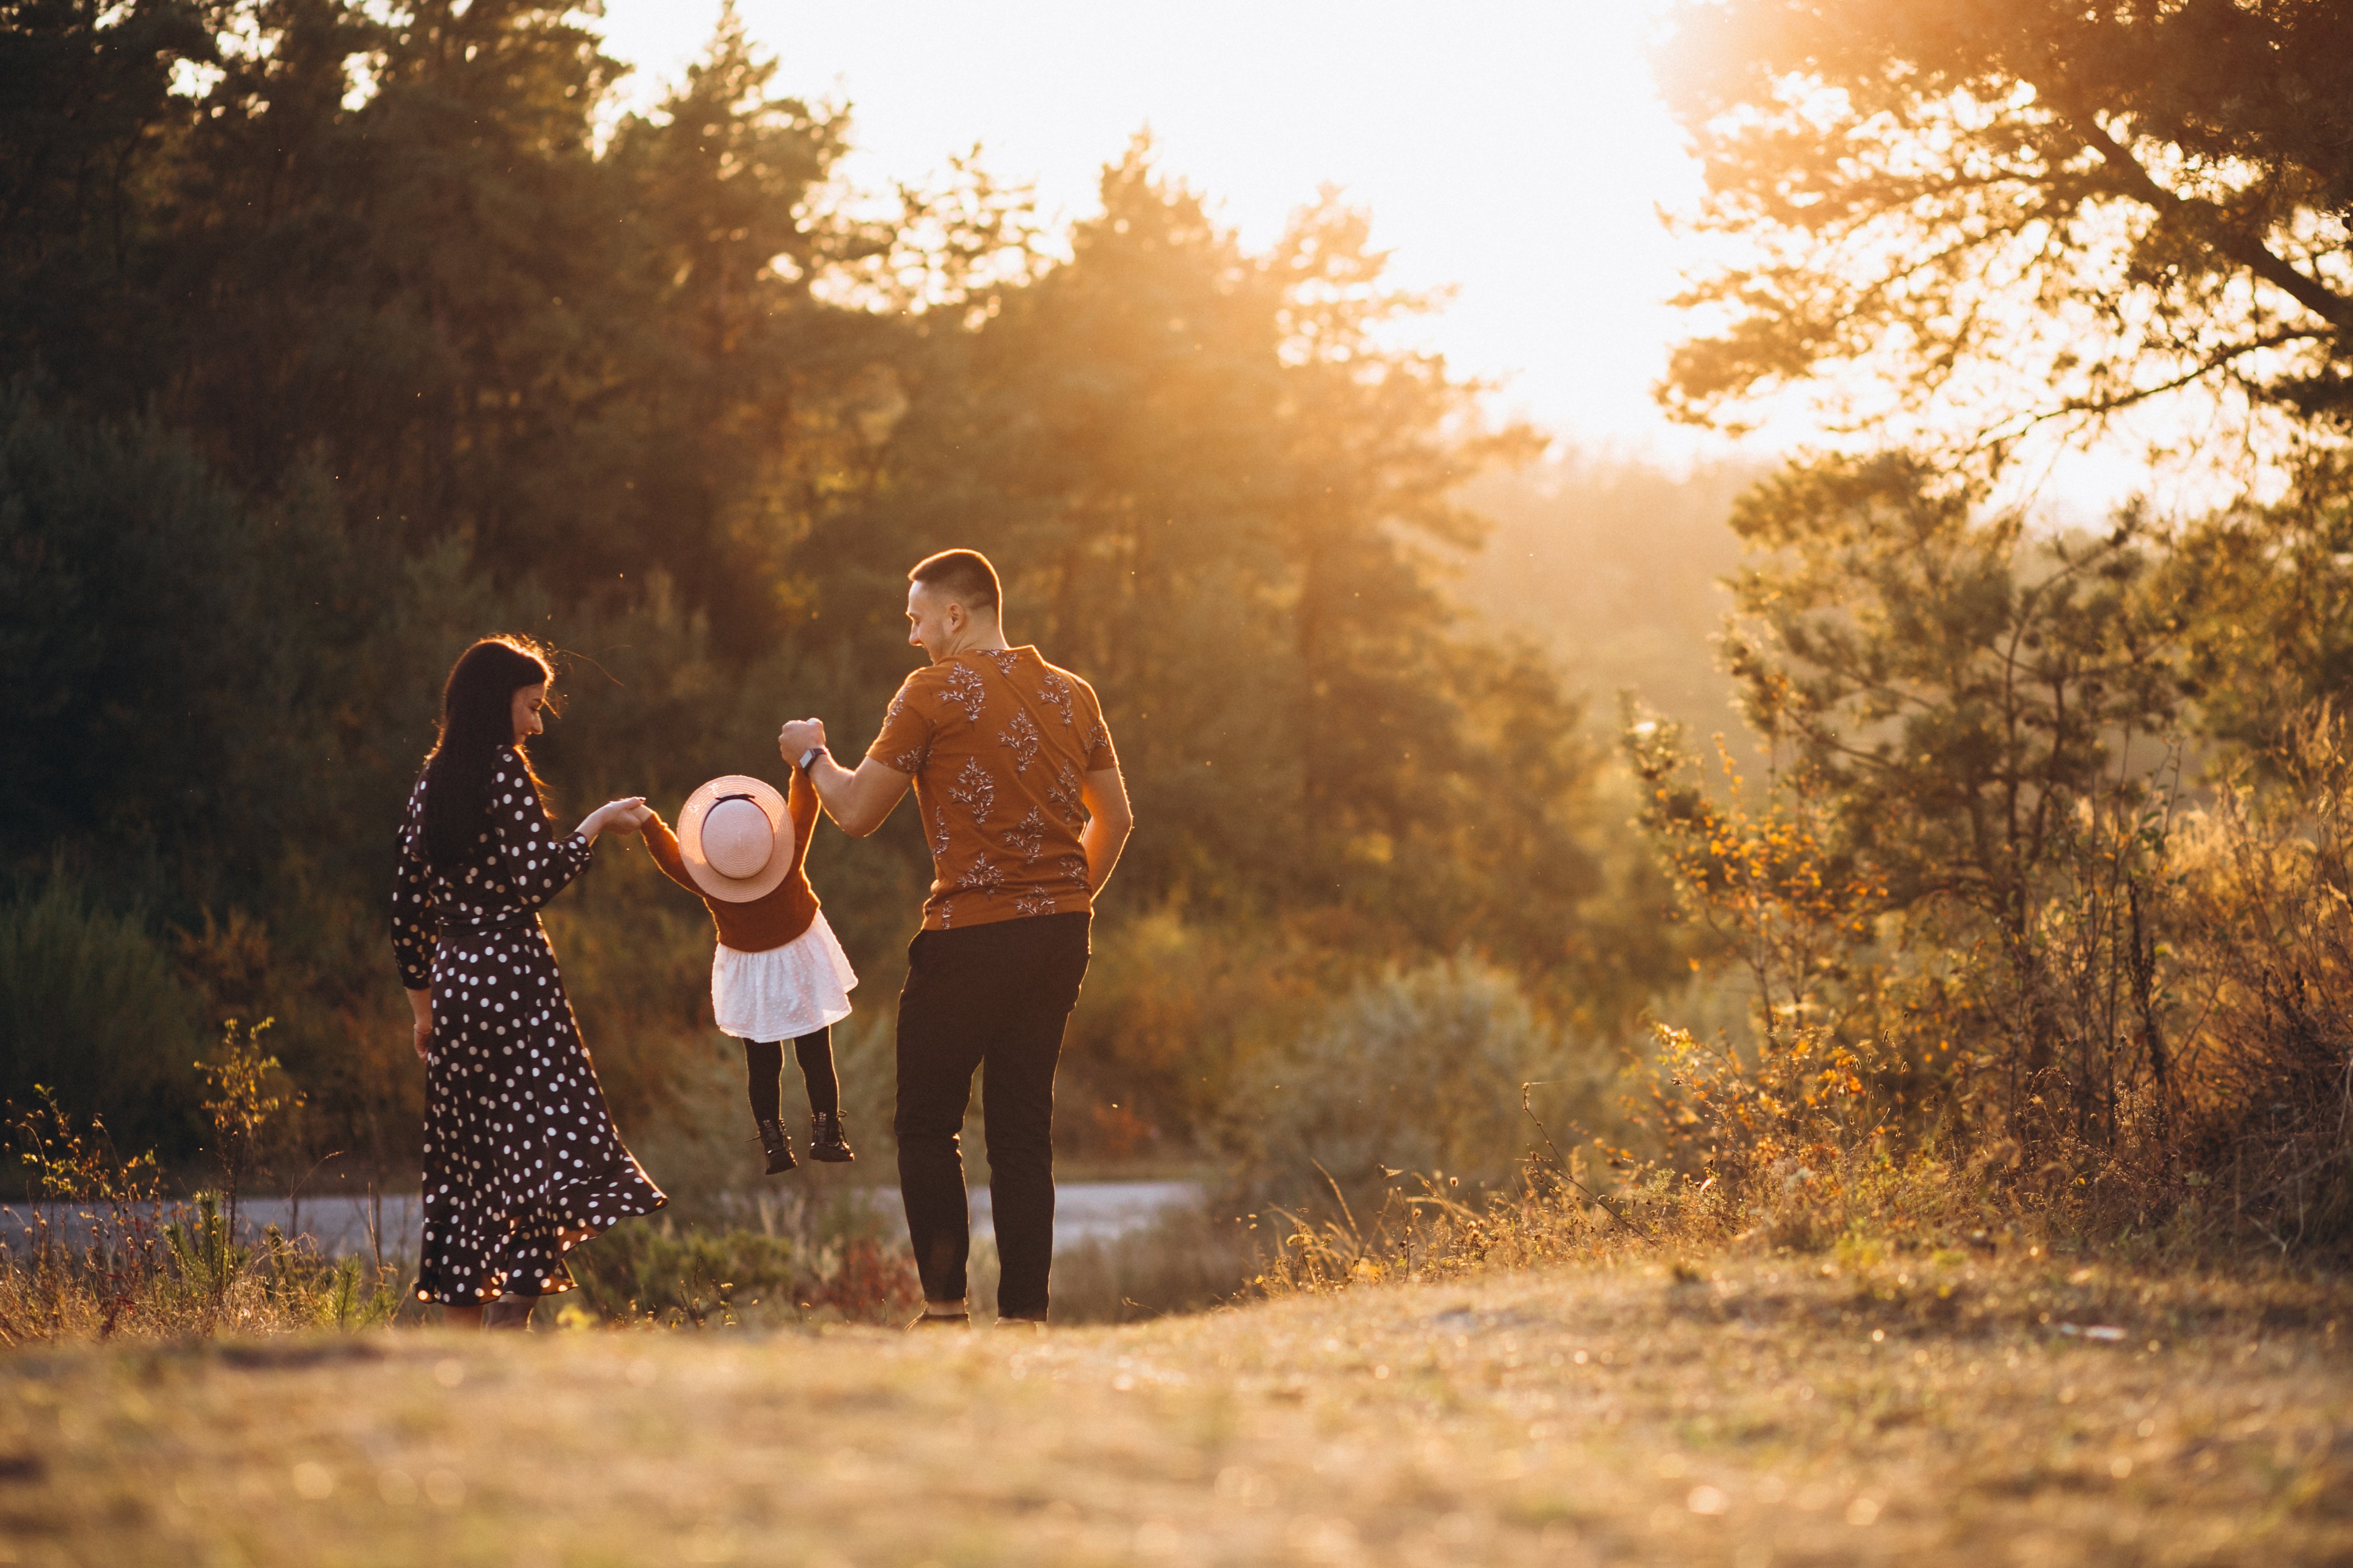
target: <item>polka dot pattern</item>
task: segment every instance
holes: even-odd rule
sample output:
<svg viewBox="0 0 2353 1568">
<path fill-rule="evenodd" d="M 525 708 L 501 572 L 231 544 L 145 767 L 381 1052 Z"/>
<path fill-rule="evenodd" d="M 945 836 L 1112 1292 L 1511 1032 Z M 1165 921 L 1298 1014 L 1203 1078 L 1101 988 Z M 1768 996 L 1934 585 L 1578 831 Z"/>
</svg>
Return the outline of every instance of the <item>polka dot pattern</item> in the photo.
<svg viewBox="0 0 2353 1568">
<path fill-rule="evenodd" d="M 576 835 L 555 839 L 517 754 L 506 749 L 494 771 L 491 823 L 479 860 L 450 874 L 429 867 L 423 855 L 422 781 L 412 795 L 401 834 L 393 905 L 393 945 L 405 984 L 432 989 L 435 1033 L 427 1075 L 421 1262 L 416 1289 L 418 1300 L 470 1305 L 508 1292 L 534 1297 L 573 1289 L 563 1252 L 621 1219 L 651 1212 L 667 1201 L 620 1142 L 535 911 L 586 868 L 593 847 Z"/>
</svg>

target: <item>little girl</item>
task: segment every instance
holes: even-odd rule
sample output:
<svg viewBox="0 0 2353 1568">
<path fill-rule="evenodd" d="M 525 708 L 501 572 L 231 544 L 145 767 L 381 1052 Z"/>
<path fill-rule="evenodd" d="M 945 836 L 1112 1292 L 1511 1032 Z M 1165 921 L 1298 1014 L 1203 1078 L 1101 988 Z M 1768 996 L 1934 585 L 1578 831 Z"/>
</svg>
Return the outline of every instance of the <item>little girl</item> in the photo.
<svg viewBox="0 0 2353 1568">
<path fill-rule="evenodd" d="M 845 1138 L 829 1027 L 851 1013 L 847 992 L 858 983 L 806 877 L 803 861 L 820 806 L 804 772 L 794 769 L 788 801 L 763 781 L 743 775 L 726 775 L 700 786 L 682 806 L 676 834 L 654 813 L 643 830 L 646 843 L 666 876 L 704 900 L 718 928 L 712 982 L 716 1026 L 743 1042 L 751 1106 L 771 1176 L 794 1169 L 796 1162 L 781 1122 L 782 1041 L 792 1039 L 812 1110 L 811 1156 L 821 1162 L 844 1163 L 855 1157 Z"/>
</svg>

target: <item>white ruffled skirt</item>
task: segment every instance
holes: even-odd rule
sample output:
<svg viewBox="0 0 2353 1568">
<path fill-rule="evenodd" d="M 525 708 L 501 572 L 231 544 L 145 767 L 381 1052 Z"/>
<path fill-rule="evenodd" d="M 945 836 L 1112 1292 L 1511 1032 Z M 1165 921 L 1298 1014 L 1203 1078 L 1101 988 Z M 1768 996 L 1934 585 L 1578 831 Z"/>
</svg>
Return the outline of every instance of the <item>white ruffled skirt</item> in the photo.
<svg viewBox="0 0 2353 1568">
<path fill-rule="evenodd" d="M 806 932 L 783 947 L 757 952 L 741 952 L 722 944 L 715 948 L 711 987 L 717 1026 L 725 1034 L 741 1038 L 769 1042 L 789 1040 L 844 1019 L 852 1011 L 847 992 L 858 984 L 857 976 L 821 911 Z"/>
</svg>

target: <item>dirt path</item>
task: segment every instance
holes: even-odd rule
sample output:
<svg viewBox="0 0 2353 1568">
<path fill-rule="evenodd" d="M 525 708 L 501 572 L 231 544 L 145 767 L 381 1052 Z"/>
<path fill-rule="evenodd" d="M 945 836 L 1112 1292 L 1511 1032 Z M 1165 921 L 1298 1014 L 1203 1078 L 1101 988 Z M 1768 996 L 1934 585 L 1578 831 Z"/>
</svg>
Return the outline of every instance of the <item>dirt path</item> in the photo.
<svg viewBox="0 0 2353 1568">
<path fill-rule="evenodd" d="M 2343 1287 L 2168 1281 L 2031 1264 L 2001 1270 L 1954 1259 L 1840 1273 L 1816 1262 L 1728 1265 L 1704 1279 L 1632 1267 L 1386 1288 L 1116 1331 L 909 1335 L 846 1329 L 772 1335 L 557 1332 L 504 1341 L 408 1332 L 196 1349 L 41 1352 L 0 1359 L 0 1562 L 84 1564 L 498 1564 L 504 1568 L 713 1563 L 847 1565 L 1624 1563 L 2283 1563 L 2353 1562 L 2353 1294 Z"/>
</svg>

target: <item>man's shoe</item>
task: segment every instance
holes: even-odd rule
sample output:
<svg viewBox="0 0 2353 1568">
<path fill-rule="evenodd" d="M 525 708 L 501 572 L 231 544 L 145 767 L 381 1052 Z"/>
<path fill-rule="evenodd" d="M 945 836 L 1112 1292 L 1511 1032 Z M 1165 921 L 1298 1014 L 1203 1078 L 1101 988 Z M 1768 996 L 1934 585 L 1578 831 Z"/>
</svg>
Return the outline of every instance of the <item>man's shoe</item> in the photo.
<svg viewBox="0 0 2353 1568">
<path fill-rule="evenodd" d="M 816 1112 L 812 1118 L 811 1158 L 825 1163 L 849 1163 L 856 1158 L 847 1142 L 839 1112 Z"/>
<path fill-rule="evenodd" d="M 1035 1334 L 1043 1334 L 1048 1329 L 1048 1321 L 1042 1317 L 1015 1316 L 1001 1316 L 996 1320 L 996 1329 L 1006 1331 L 1024 1331 Z"/>
<path fill-rule="evenodd" d="M 759 1138 L 766 1156 L 765 1173 L 771 1175 L 784 1173 L 795 1168 L 797 1162 L 792 1152 L 788 1138 L 778 1121 L 764 1120 L 757 1122 Z"/>
<path fill-rule="evenodd" d="M 937 1328 L 970 1328 L 969 1312 L 938 1313 L 926 1310 L 907 1325 L 909 1331 Z"/>
</svg>

